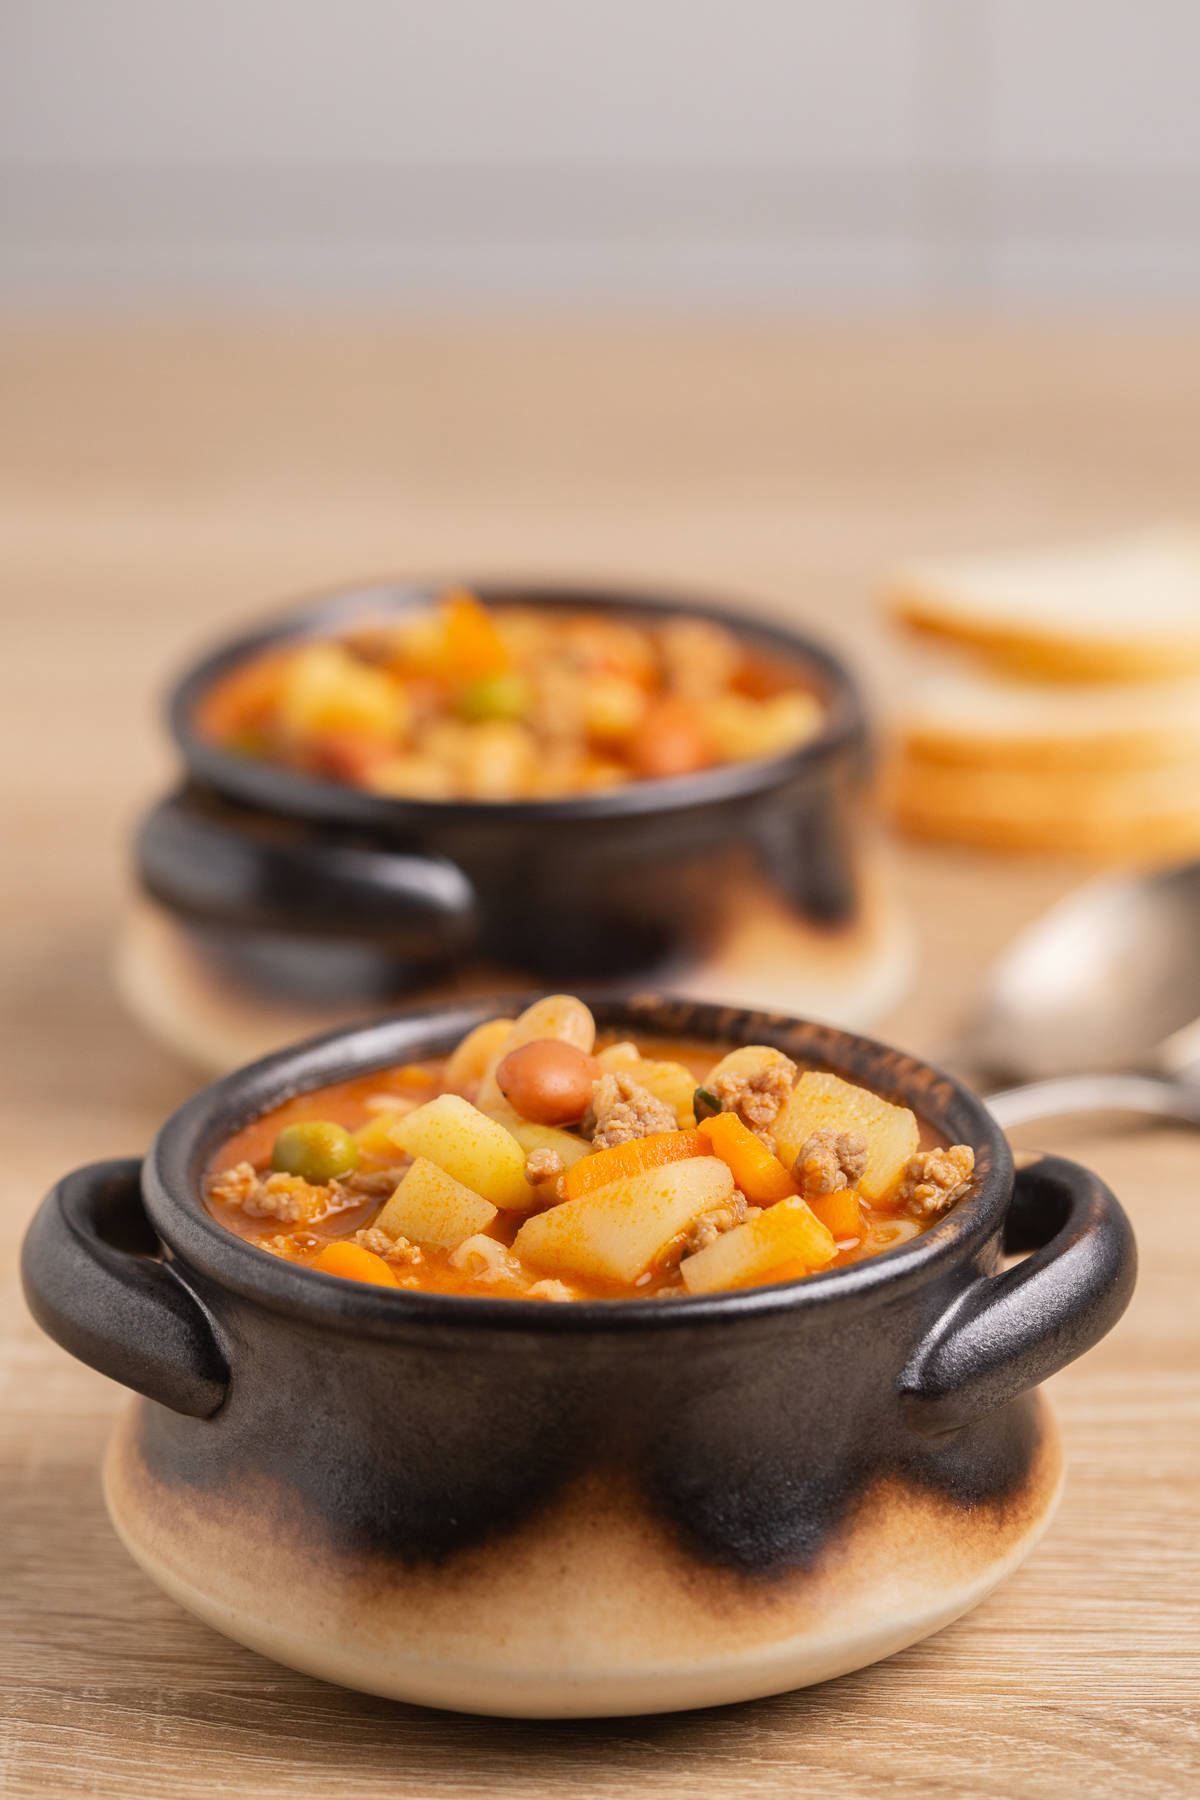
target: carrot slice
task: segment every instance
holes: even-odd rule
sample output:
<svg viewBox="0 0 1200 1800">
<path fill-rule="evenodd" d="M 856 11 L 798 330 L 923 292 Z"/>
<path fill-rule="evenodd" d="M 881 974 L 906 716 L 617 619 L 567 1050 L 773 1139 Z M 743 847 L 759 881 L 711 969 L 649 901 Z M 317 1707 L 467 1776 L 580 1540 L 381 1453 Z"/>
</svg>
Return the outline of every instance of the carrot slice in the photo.
<svg viewBox="0 0 1200 1800">
<path fill-rule="evenodd" d="M 654 1134 L 587 1154 L 573 1164 L 562 1179 L 567 1200 L 574 1200 L 601 1187 L 676 1161 L 712 1153 L 712 1145 L 696 1130 L 682 1130 Z"/>
<path fill-rule="evenodd" d="M 702 1121 L 698 1128 L 699 1133 L 710 1141 L 713 1150 L 730 1168 L 739 1187 L 752 1204 L 766 1206 L 798 1194 L 798 1187 L 787 1168 L 734 1113 L 719 1113 Z"/>
<path fill-rule="evenodd" d="M 442 603 L 447 673 L 451 680 L 465 682 L 505 672 L 509 663 L 508 653 L 492 619 L 477 599 L 465 590 L 459 590 L 445 596 Z"/>
<path fill-rule="evenodd" d="M 862 1227 L 858 1195 L 855 1189 L 848 1187 L 823 1195 L 806 1195 L 812 1210 L 838 1240 L 861 1237 Z"/>
<path fill-rule="evenodd" d="M 322 1272 L 376 1285 L 397 1287 L 399 1282 L 383 1258 L 355 1243 L 345 1240 L 336 1240 L 326 1245 L 312 1261 L 309 1266 Z"/>
</svg>

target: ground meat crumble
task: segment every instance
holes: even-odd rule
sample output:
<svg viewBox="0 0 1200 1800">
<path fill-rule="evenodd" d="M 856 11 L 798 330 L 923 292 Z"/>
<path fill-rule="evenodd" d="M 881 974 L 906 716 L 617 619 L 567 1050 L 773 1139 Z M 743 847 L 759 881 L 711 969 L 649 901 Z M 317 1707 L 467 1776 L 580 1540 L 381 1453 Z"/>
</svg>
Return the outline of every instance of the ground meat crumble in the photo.
<svg viewBox="0 0 1200 1800">
<path fill-rule="evenodd" d="M 919 1152 L 909 1159 L 898 1197 L 901 1204 L 905 1205 L 913 1216 L 922 1219 L 932 1218 L 944 1211 L 961 1195 L 969 1183 L 975 1164 L 974 1150 L 969 1146 L 959 1145 Z"/>
<path fill-rule="evenodd" d="M 209 1182 L 208 1198 L 239 1207 L 248 1217 L 273 1217 L 285 1224 L 306 1224 L 331 1213 L 362 1204 L 364 1198 L 387 1198 L 394 1190 L 403 1171 L 395 1168 L 370 1172 L 356 1171 L 322 1185 L 311 1184 L 298 1176 L 273 1171 L 259 1172 L 246 1160 L 215 1174 Z"/>
<path fill-rule="evenodd" d="M 761 1069 L 749 1075 L 733 1071 L 718 1077 L 712 1085 L 712 1090 L 723 1111 L 733 1112 L 752 1130 L 766 1141 L 770 1128 L 794 1088 L 797 1072 L 796 1065 L 782 1055 Z M 768 1143 L 768 1148 L 774 1149 L 773 1143 Z"/>
<path fill-rule="evenodd" d="M 402 1236 L 392 1237 L 379 1227 L 374 1226 L 361 1229 L 354 1234 L 356 1243 L 387 1261 L 406 1266 L 414 1266 L 422 1262 L 423 1258 L 421 1249 Z"/>
<path fill-rule="evenodd" d="M 591 1109 L 597 1122 L 591 1144 L 594 1151 L 658 1133 L 676 1130 L 678 1122 L 675 1111 L 626 1074 L 620 1071 L 607 1073 L 593 1084 Z"/>
<path fill-rule="evenodd" d="M 563 1174 L 565 1167 L 562 1157 L 554 1149 L 544 1147 L 532 1151 L 527 1157 L 524 1171 L 526 1180 L 534 1187 L 553 1180 Z"/>
<path fill-rule="evenodd" d="M 826 1195 L 855 1184 L 863 1176 L 868 1160 L 868 1147 L 865 1139 L 857 1132 L 840 1132 L 830 1127 L 822 1127 L 813 1132 L 806 1140 L 794 1160 L 793 1174 L 803 1194 Z"/>
<path fill-rule="evenodd" d="M 250 1217 L 273 1217 L 284 1223 L 308 1223 L 328 1209 L 328 1194 L 324 1188 L 311 1185 L 301 1177 L 275 1172 L 261 1174 L 248 1162 L 242 1162 L 213 1176 L 209 1188 L 209 1198 L 237 1206 Z"/>
<path fill-rule="evenodd" d="M 735 1188 L 726 1202 L 699 1215 L 692 1223 L 683 1239 L 683 1250 L 685 1254 L 690 1254 L 705 1248 L 726 1232 L 745 1221 L 747 1214 L 747 1203 L 743 1191 Z"/>
</svg>

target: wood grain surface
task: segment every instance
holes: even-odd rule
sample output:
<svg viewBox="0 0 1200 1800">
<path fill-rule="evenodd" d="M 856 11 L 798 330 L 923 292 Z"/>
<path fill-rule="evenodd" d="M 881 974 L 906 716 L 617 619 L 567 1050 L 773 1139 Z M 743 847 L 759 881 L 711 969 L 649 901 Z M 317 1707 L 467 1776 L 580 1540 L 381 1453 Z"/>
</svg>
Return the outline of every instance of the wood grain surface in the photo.
<svg viewBox="0 0 1200 1800">
<path fill-rule="evenodd" d="M 1065 1502 L 1042 1548 L 974 1615 L 882 1665 L 807 1692 L 723 1710 L 655 1720 L 532 1726 L 433 1714 L 324 1687 L 230 1644 L 162 1598 L 120 1550 L 101 1508 L 97 1462 L 121 1394 L 42 1339 L 23 1312 L 15 1272 L 23 1221 L 50 1180 L 75 1163 L 142 1148 L 191 1079 L 122 1016 L 108 979 L 131 821 L 171 767 L 156 713 L 159 684 L 191 647 L 249 610 L 343 577 L 392 569 L 616 576 L 725 590 L 825 628 L 885 688 L 891 655 L 871 623 L 871 589 L 891 561 L 923 552 L 1016 545 L 1194 509 L 1200 336 L 1181 326 L 819 328 L 772 323 L 399 325 L 378 321 L 5 326 L 0 337 L 0 562 L 4 624 L 3 864 L 0 1276 L 0 1794 L 26 1796 L 262 1797 L 791 1795 L 1174 1796 L 1200 1792 L 1200 1195 L 1200 1141 L 1183 1131 L 1041 1130 L 1035 1140 L 1087 1158 L 1126 1199 L 1140 1237 L 1143 1277 L 1130 1313 L 1108 1341 L 1053 1383 L 1071 1463 Z M 904 850 L 895 870 L 923 947 L 920 983 L 884 1029 L 915 1050 L 936 1050 L 985 960 L 1079 873 L 1064 867 Z"/>
</svg>

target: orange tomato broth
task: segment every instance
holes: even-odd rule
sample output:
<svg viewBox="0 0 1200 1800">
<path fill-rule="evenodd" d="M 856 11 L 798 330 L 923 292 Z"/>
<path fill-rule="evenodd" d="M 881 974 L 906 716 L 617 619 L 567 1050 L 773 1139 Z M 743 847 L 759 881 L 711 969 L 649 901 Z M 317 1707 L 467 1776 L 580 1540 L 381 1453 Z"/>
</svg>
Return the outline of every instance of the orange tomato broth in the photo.
<svg viewBox="0 0 1200 1800">
<path fill-rule="evenodd" d="M 450 593 L 426 612 L 363 621 L 342 630 L 273 646 L 228 671 L 199 699 L 194 716 L 200 734 L 240 754 L 397 798 L 512 800 L 580 793 L 779 753 L 816 735 L 823 709 L 800 663 L 754 651 L 726 628 L 679 613 L 658 621 L 513 604 L 491 612 L 467 593 Z M 662 647 L 677 627 L 712 633 L 711 657 L 683 672 Z M 327 660 L 334 653 L 342 659 L 341 675 Z M 315 676 L 313 657 L 327 659 Z"/>
<path fill-rule="evenodd" d="M 442 1080 L 445 1058 L 389 1067 L 299 1094 L 244 1126 L 224 1143 L 209 1162 L 208 1177 L 245 1161 L 261 1171 L 269 1170 L 275 1137 L 285 1125 L 314 1120 L 332 1121 L 354 1131 L 384 1109 L 368 1102 L 393 1096 L 418 1105 L 445 1091 Z M 286 1259 L 310 1266 L 330 1243 L 349 1238 L 372 1223 L 385 1201 L 377 1196 L 300 1226 L 285 1225 L 275 1218 L 249 1216 L 239 1206 L 208 1196 L 208 1209 L 220 1223 L 246 1241 L 277 1255 L 271 1240 L 298 1239 Z M 412 1269 L 396 1269 L 399 1286 L 422 1291 L 486 1297 L 521 1297 L 510 1288 L 493 1286 L 451 1264 L 449 1251 L 423 1247 L 421 1264 Z M 685 1293 L 676 1267 L 656 1270 L 634 1287 L 572 1272 L 568 1284 L 581 1299 L 651 1298 Z M 847 1266 L 888 1247 L 901 1213 L 885 1206 L 873 1208 L 860 1200 L 861 1236 L 857 1241 L 841 1240 L 831 1267 Z M 635 1040 L 647 1058 L 681 1062 L 695 1074 L 698 1086 L 726 1048 L 642 1036 Z M 509 1247 L 526 1215 L 500 1211 L 486 1234 Z M 921 1149 L 943 1146 L 947 1140 L 918 1116 Z M 784 1265 L 771 1272 L 771 1281 L 798 1278 L 809 1271 Z M 597 1037 L 596 1051 L 629 1037 L 610 1034 Z M 403 1167 L 409 1160 L 397 1152 L 394 1162 Z M 363 1169 L 380 1165 L 364 1159 Z"/>
</svg>

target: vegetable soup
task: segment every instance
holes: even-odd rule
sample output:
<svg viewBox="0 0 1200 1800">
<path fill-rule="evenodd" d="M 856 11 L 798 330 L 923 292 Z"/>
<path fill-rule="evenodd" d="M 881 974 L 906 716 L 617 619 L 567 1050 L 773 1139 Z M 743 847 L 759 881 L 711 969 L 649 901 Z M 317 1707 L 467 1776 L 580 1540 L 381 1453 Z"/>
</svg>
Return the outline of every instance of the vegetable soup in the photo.
<svg viewBox="0 0 1200 1800">
<path fill-rule="evenodd" d="M 206 1175 L 206 1199 L 216 1219 L 266 1252 L 335 1275 L 388 1287 L 551 1301 L 694 1295 L 796 1279 L 894 1247 L 923 1230 L 970 1189 L 975 1163 L 971 1148 L 939 1142 L 910 1110 L 827 1072 L 800 1068 L 778 1048 L 755 1044 L 724 1052 L 654 1039 L 598 1041 L 591 1012 L 577 997 L 557 995 L 538 1000 L 519 1016 L 480 1023 L 445 1059 L 401 1065 L 300 1095 L 244 1128 L 223 1146 Z"/>
<path fill-rule="evenodd" d="M 685 775 L 716 765 L 776 755 L 809 741 L 820 731 L 824 709 L 798 666 L 752 653 L 732 632 L 709 620 L 673 614 L 651 623 L 614 615 L 512 605 L 489 610 L 467 592 L 450 592 L 433 609 L 267 650 L 220 679 L 200 702 L 195 721 L 202 735 L 233 752 L 396 798 L 506 802 L 586 793 L 639 780 Z"/>
</svg>

